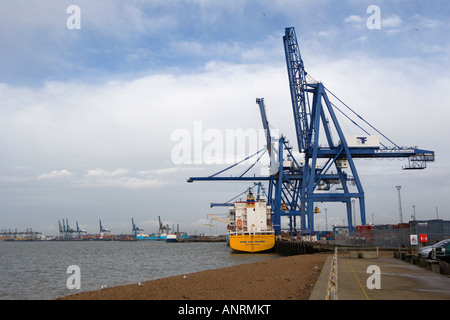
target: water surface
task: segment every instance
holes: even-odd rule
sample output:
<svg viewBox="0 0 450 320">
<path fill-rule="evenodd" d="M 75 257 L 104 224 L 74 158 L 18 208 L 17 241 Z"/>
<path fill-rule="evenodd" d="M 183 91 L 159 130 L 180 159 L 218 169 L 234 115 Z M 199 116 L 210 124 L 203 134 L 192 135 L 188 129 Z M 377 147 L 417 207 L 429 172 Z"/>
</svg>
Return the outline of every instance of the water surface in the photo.
<svg viewBox="0 0 450 320">
<path fill-rule="evenodd" d="M 51 299 L 83 291 L 97 290 L 104 286 L 114 286 L 135 283 L 189 273 L 270 259 L 280 256 L 274 253 L 256 254 L 231 254 L 225 243 L 170 243 L 155 241 L 47 241 L 36 241 L 34 242 L 0 242 L 0 299 Z M 74 289 L 68 290 L 66 283 L 71 274 L 66 272 L 69 265 L 76 265 L 80 268 L 81 278 L 81 290 Z"/>
</svg>

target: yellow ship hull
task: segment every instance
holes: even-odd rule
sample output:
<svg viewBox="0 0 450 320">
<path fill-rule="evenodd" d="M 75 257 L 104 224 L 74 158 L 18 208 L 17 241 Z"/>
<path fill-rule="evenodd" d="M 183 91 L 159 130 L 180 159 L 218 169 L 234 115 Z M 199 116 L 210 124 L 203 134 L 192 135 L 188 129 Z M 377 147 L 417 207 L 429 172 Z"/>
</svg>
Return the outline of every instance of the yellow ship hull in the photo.
<svg viewBox="0 0 450 320">
<path fill-rule="evenodd" d="M 229 242 L 230 248 L 232 252 L 243 252 L 254 253 L 268 251 L 274 248 L 275 244 L 275 234 L 250 234 L 248 235 L 229 235 Z"/>
</svg>

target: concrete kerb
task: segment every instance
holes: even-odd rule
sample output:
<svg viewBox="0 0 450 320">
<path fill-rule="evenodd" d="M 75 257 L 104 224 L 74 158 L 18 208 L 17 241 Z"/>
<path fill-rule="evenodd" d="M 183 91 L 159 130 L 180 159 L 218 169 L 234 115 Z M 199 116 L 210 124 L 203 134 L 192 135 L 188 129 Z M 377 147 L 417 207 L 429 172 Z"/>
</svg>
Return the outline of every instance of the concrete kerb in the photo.
<svg viewBox="0 0 450 320">
<path fill-rule="evenodd" d="M 334 255 L 329 255 L 326 261 L 323 266 L 322 270 L 316 282 L 312 292 L 309 298 L 309 300 L 325 300 L 327 293 L 329 276 L 329 272 L 331 268 L 332 261 L 334 257 Z"/>
<path fill-rule="evenodd" d="M 336 246 L 334 254 L 329 256 L 326 261 L 318 278 L 311 294 L 309 300 L 338 300 L 338 260 L 337 262 L 338 251 Z"/>
</svg>

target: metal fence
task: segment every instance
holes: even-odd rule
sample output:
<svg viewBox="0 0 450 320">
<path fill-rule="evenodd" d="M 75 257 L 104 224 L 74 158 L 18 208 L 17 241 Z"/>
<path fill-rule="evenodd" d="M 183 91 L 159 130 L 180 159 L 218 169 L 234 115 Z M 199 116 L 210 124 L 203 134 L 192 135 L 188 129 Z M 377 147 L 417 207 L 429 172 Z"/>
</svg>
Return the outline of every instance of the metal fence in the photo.
<svg viewBox="0 0 450 320">
<path fill-rule="evenodd" d="M 335 242 L 339 244 L 360 245 L 372 245 L 382 247 L 407 247 L 411 245 L 410 235 L 415 235 L 426 235 L 427 242 L 419 242 L 419 247 L 433 244 L 444 239 L 450 238 L 450 221 L 439 219 L 433 220 L 414 220 L 407 223 L 403 223 L 395 225 L 390 224 L 367 226 L 357 226 L 355 234 L 350 234 L 343 232 L 334 232 Z"/>
</svg>

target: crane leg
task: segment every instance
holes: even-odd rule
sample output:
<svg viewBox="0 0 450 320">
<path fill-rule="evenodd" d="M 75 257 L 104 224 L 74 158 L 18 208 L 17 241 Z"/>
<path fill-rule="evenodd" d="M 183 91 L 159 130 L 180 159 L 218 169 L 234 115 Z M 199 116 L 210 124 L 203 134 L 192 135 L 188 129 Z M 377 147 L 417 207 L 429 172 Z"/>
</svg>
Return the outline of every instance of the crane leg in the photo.
<svg viewBox="0 0 450 320">
<path fill-rule="evenodd" d="M 352 211 L 351 202 L 352 201 L 348 200 L 346 202 L 347 215 L 347 219 L 348 223 L 349 234 L 353 234 L 354 232 L 352 217 Z"/>
</svg>

